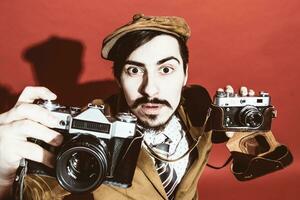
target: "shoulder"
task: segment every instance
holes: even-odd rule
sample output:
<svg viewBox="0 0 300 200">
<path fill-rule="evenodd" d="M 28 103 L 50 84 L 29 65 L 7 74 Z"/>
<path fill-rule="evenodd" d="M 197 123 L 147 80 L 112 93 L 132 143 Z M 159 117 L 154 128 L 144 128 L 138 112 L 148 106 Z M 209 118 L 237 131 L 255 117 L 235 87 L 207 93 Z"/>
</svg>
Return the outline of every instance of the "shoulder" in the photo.
<svg viewBox="0 0 300 200">
<path fill-rule="evenodd" d="M 194 126 L 202 126 L 205 120 L 206 115 L 212 101 L 210 96 L 208 92 L 203 86 L 197 85 L 188 85 L 190 86 L 186 86 L 183 90 L 182 96 L 183 100 L 182 105 L 184 109 L 187 113 L 188 114 L 191 121 Z"/>
</svg>

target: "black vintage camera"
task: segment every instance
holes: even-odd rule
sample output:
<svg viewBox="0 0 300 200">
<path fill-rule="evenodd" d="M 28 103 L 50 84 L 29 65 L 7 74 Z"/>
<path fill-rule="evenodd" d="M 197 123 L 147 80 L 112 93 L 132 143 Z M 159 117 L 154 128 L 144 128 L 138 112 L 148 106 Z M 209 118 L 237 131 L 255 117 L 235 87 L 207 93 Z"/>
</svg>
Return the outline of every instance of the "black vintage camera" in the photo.
<svg viewBox="0 0 300 200">
<path fill-rule="evenodd" d="M 292 163 L 293 157 L 291 153 L 287 147 L 277 142 L 271 131 L 271 126 L 272 118 L 275 118 L 277 113 L 275 109 L 271 104 L 269 93 L 264 92 L 260 92 L 259 96 L 240 96 L 231 92 L 217 91 L 214 99 L 214 103 L 211 106 L 211 119 L 212 127 L 215 137 L 221 135 L 225 135 L 224 132 L 240 132 L 235 134 L 228 140 L 226 145 L 231 153 L 232 162 L 231 171 L 238 180 L 245 181 L 253 179 L 270 173 L 282 169 Z"/>
<path fill-rule="evenodd" d="M 138 156 L 141 148 L 142 136 L 136 129 L 136 117 L 128 113 L 120 113 L 114 118 L 104 116 L 104 105 L 96 105 L 90 104 L 86 107 L 82 109 L 74 107 L 65 107 L 51 101 L 43 101 L 39 100 L 37 104 L 49 110 L 60 119 L 60 124 L 54 129 L 64 136 L 63 144 L 56 151 L 57 155 L 55 171 L 56 177 L 61 186 L 72 193 L 78 193 L 95 190 L 102 183 L 114 185 L 125 188 L 130 187 L 134 173 Z"/>
<path fill-rule="evenodd" d="M 272 119 L 276 117 L 276 112 L 275 108 L 271 104 L 271 99 L 268 93 L 264 92 L 260 92 L 259 96 L 239 96 L 238 94 L 230 93 L 222 91 L 217 91 L 214 98 L 214 102 L 211 107 L 212 107 L 211 117 L 212 121 L 212 129 L 216 131 L 250 131 L 261 130 L 266 131 L 271 129 L 271 125 Z"/>
</svg>

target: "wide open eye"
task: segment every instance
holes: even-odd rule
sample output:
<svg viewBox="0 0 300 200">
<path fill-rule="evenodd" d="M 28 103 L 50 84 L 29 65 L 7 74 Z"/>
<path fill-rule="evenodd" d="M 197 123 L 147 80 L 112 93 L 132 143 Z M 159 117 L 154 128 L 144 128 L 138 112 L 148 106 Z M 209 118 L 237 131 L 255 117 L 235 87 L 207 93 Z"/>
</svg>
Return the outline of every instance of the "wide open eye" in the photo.
<svg viewBox="0 0 300 200">
<path fill-rule="evenodd" d="M 169 66 L 162 66 L 159 70 L 160 73 L 164 75 L 172 73 L 174 70 L 175 69 Z"/>
<path fill-rule="evenodd" d="M 126 69 L 127 73 L 131 76 L 135 76 L 142 75 L 144 72 L 144 70 L 140 67 L 135 66 L 131 66 Z"/>
</svg>

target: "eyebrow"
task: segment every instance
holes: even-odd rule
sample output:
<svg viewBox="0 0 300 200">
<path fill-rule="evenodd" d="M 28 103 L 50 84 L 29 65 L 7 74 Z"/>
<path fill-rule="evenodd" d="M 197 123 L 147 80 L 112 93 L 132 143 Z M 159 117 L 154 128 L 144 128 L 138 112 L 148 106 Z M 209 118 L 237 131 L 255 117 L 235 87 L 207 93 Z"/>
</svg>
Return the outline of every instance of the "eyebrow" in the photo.
<svg viewBox="0 0 300 200">
<path fill-rule="evenodd" d="M 143 63 L 131 60 L 127 60 L 125 63 L 125 64 L 134 65 L 141 67 L 145 67 L 145 64 Z"/>
<path fill-rule="evenodd" d="M 165 58 L 158 61 L 157 64 L 158 65 L 165 63 L 166 61 L 174 59 L 175 60 L 180 64 L 180 62 L 176 57 L 172 56 Z"/>
<path fill-rule="evenodd" d="M 180 62 L 176 57 L 172 56 L 168 57 L 162 59 L 157 62 L 157 66 L 158 65 L 162 64 L 168 61 L 174 59 L 172 60 L 176 60 L 180 65 Z M 127 60 L 125 63 L 125 64 L 134 65 L 142 67 L 145 67 L 145 64 L 140 62 L 131 60 Z"/>
</svg>

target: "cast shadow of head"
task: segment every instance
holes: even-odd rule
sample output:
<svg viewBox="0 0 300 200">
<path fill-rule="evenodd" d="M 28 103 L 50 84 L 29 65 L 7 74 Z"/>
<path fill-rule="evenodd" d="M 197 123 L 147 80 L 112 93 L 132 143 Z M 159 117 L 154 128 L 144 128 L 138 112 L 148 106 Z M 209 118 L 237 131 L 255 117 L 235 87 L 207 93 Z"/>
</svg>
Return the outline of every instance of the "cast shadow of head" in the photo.
<svg viewBox="0 0 300 200">
<path fill-rule="evenodd" d="M 81 41 L 53 36 L 46 40 L 29 47 L 23 52 L 23 58 L 31 64 L 34 77 L 37 85 L 44 86 L 48 88 L 55 93 L 58 97 L 57 101 L 62 105 L 79 106 L 83 106 L 97 98 L 105 99 L 118 91 L 118 86 L 114 80 L 105 80 L 89 82 L 81 84 L 78 83 L 83 67 L 82 57 L 83 58 L 84 47 Z"/>
<path fill-rule="evenodd" d="M 0 113 L 7 111 L 12 107 L 13 107 L 16 102 L 19 96 L 11 92 L 12 91 L 10 87 L 1 84 L 0 87 Z"/>
</svg>

